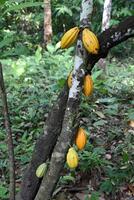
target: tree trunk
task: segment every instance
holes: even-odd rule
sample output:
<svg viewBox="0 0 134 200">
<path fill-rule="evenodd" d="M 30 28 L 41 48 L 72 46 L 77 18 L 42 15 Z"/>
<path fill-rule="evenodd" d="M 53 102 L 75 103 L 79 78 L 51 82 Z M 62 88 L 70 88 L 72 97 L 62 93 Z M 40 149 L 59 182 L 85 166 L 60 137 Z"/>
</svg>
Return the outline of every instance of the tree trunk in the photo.
<svg viewBox="0 0 134 200">
<path fill-rule="evenodd" d="M 44 0 L 44 42 L 45 46 L 49 43 L 51 43 L 52 39 L 52 25 L 51 10 L 51 0 Z"/>
<path fill-rule="evenodd" d="M 11 127 L 10 118 L 8 108 L 7 96 L 4 82 L 3 72 L 2 68 L 2 64 L 0 62 L 0 94 L 2 102 L 3 108 L 3 110 L 4 122 L 7 134 L 8 153 L 9 159 L 9 180 L 10 178 L 9 183 L 10 181 L 9 188 L 9 199 L 11 200 L 15 200 L 15 167 L 14 150 L 13 139 L 12 135 L 13 135 Z"/>
<path fill-rule="evenodd" d="M 102 31 L 104 31 L 109 28 L 110 21 L 111 15 L 112 4 L 112 0 L 105 0 L 104 5 L 103 13 L 102 22 Z"/>
<path fill-rule="evenodd" d="M 103 13 L 102 22 L 102 31 L 104 31 L 109 28 L 110 21 L 111 15 L 112 4 L 112 0 L 105 0 L 104 5 Z M 101 68 L 106 72 L 106 60 L 104 59 L 100 59 L 98 64 L 100 67 Z"/>
</svg>

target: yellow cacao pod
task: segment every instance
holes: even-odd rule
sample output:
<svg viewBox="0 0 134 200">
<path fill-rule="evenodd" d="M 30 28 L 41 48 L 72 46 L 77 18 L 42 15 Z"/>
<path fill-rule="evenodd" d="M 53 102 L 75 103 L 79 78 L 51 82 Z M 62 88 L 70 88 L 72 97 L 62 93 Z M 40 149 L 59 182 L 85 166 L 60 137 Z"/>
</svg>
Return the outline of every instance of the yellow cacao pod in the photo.
<svg viewBox="0 0 134 200">
<path fill-rule="evenodd" d="M 90 75 L 86 75 L 84 78 L 84 81 L 83 92 L 85 96 L 90 96 L 92 94 L 93 90 L 93 81 L 91 76 Z"/>
<path fill-rule="evenodd" d="M 98 39 L 94 33 L 87 28 L 85 28 L 82 33 L 82 39 L 84 46 L 88 52 L 94 54 L 98 54 L 98 53 L 100 46 L 99 48 L 99 43 Z"/>
<path fill-rule="evenodd" d="M 70 168 L 76 168 L 78 165 L 78 155 L 74 148 L 72 147 L 70 148 L 69 148 L 66 159 L 67 163 Z"/>
<path fill-rule="evenodd" d="M 65 33 L 61 39 L 61 48 L 67 48 L 71 46 L 76 40 L 78 36 L 80 29 L 77 27 L 73 27 L 75 28 L 72 28 Z"/>
<path fill-rule="evenodd" d="M 85 147 L 87 140 L 87 136 L 85 130 L 83 128 L 79 128 L 77 133 L 76 136 L 75 142 L 77 147 L 78 147 L 79 150 L 81 150 Z"/>
<path fill-rule="evenodd" d="M 72 84 L 72 72 L 69 73 L 71 74 L 69 74 L 67 82 L 68 82 L 68 87 L 71 88 Z"/>
<path fill-rule="evenodd" d="M 38 178 L 42 178 L 47 171 L 47 164 L 46 163 L 42 163 L 41 166 L 40 164 L 36 170 L 36 175 Z"/>
</svg>

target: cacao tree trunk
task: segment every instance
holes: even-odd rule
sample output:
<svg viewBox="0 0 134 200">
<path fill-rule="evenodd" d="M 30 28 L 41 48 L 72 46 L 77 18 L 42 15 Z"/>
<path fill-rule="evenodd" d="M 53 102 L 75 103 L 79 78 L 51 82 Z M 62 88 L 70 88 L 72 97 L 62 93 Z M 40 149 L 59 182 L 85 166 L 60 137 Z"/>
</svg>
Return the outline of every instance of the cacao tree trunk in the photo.
<svg viewBox="0 0 134 200">
<path fill-rule="evenodd" d="M 49 43 L 51 43 L 52 37 L 52 24 L 51 9 L 51 0 L 44 0 L 44 42 L 45 46 Z"/>
<path fill-rule="evenodd" d="M 56 184 L 60 177 L 60 173 L 64 165 L 65 161 L 66 154 L 74 138 L 76 131 L 78 125 L 76 121 L 78 113 L 80 101 L 81 92 L 82 88 L 82 81 L 85 74 L 84 69 L 85 64 L 88 56 L 86 51 L 82 43 L 81 37 L 79 37 L 77 43 L 74 62 L 74 67 L 72 77 L 73 77 L 72 82 L 72 87 L 70 88 L 69 95 L 67 103 L 61 131 L 56 144 L 52 153 L 49 168 L 45 176 L 44 176 L 41 184 L 37 194 L 35 198 L 35 200 L 44 200 L 44 196 L 46 200 L 50 200 L 54 191 Z M 89 20 L 93 10 L 93 1 L 91 0 L 82 0 L 81 12 L 80 17 L 80 26 L 84 28 L 89 26 Z"/>
<path fill-rule="evenodd" d="M 112 0 L 105 0 L 104 3 L 103 15 L 102 20 L 102 31 L 104 31 L 109 28 L 110 20 L 111 16 L 112 4 Z M 104 59 L 100 59 L 98 65 L 99 63 L 100 68 L 102 68 L 106 73 L 106 60 Z"/>
</svg>

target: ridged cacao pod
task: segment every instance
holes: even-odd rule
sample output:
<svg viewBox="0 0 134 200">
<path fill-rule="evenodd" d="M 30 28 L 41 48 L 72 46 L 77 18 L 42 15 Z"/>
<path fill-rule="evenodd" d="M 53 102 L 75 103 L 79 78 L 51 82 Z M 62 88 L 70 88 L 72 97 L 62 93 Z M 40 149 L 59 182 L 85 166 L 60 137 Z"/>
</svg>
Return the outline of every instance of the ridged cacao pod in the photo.
<svg viewBox="0 0 134 200">
<path fill-rule="evenodd" d="M 83 128 L 79 128 L 77 133 L 76 136 L 75 142 L 77 147 L 78 147 L 79 150 L 81 150 L 85 147 L 87 140 L 87 136 L 85 130 Z"/>
<path fill-rule="evenodd" d="M 94 33 L 87 28 L 85 28 L 82 33 L 82 39 L 84 46 L 89 53 L 94 54 L 98 54 L 99 49 L 100 47 L 98 39 Z"/>
<path fill-rule="evenodd" d="M 75 28 L 72 28 L 65 33 L 61 39 L 61 48 L 67 48 L 71 46 L 76 40 L 78 36 L 80 29 L 77 27 L 73 27 Z"/>
<path fill-rule="evenodd" d="M 90 75 L 86 75 L 84 78 L 83 92 L 85 96 L 90 96 L 92 94 L 93 90 L 93 81 L 91 76 Z"/>
<path fill-rule="evenodd" d="M 41 166 L 40 164 L 36 170 L 36 175 L 38 178 L 42 178 L 47 171 L 47 164 L 46 163 L 42 163 Z"/>
<path fill-rule="evenodd" d="M 70 148 L 69 148 L 66 159 L 67 163 L 70 168 L 76 168 L 78 165 L 78 155 L 74 148 L 72 147 Z"/>
</svg>

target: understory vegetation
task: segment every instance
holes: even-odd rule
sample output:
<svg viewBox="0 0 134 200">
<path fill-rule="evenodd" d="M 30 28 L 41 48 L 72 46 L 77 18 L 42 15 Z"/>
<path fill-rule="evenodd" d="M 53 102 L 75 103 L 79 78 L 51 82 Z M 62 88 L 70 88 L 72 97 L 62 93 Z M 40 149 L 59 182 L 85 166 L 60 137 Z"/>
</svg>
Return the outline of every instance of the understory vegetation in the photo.
<svg viewBox="0 0 134 200">
<path fill-rule="evenodd" d="M 34 147 L 37 140 L 43 132 L 46 120 L 50 111 L 65 83 L 70 72 L 73 68 L 74 63 L 75 47 L 71 47 L 68 49 L 62 50 L 57 47 L 63 33 L 75 26 L 79 26 L 79 19 L 81 0 L 55 0 L 51 1 L 53 35 L 51 43 L 45 46 L 43 42 L 44 5 L 44 1 L 28 0 L 13 0 L 9 1 L 5 0 L 0 0 L 0 60 L 2 66 L 7 97 L 12 130 L 15 156 L 16 192 L 19 191 L 24 171 L 31 160 Z M 113 48 L 109 53 L 106 59 L 106 68 L 104 69 L 97 63 L 92 71 L 92 76 L 94 84 L 94 89 L 93 93 L 90 97 L 86 97 L 81 93 L 81 102 L 79 110 L 80 126 L 85 129 L 88 137 L 86 147 L 78 152 L 79 158 L 79 162 L 78 166 L 75 170 L 69 169 L 66 163 L 63 169 L 53 197 L 54 200 L 130 200 L 134 200 L 134 63 L 133 52 L 134 40 L 131 38 Z M 0 200 L 9 200 L 9 163 L 7 141 L 7 133 L 4 126 L 1 97 L 0 98 Z M 133 15 L 133 6 L 131 0 L 114 0 L 112 3 L 110 26 L 115 26 L 128 17 Z M 104 0 L 94 0 L 94 5 L 92 21 L 92 31 L 98 36 L 101 32 Z M 73 147 L 77 150 L 75 143 Z"/>
<path fill-rule="evenodd" d="M 125 195 L 125 199 L 133 193 L 131 186 L 134 181 L 134 131 L 131 123 L 134 118 L 134 111 L 133 107 L 134 103 L 133 96 L 134 96 L 133 67 L 133 58 L 118 59 L 110 54 L 106 61 L 107 65 L 105 73 L 97 64 L 92 73 L 94 84 L 94 92 L 92 96 L 87 98 L 82 95 L 82 101 L 80 109 L 81 125 L 86 129 L 88 136 L 88 142 L 85 149 L 79 152 L 80 161 L 77 170 L 70 170 L 66 165 L 63 171 L 58 185 L 63 190 L 70 191 L 70 197 L 72 194 L 69 188 L 74 188 L 74 191 L 78 196 L 76 187 L 85 187 L 84 191 L 85 199 L 89 198 L 86 194 L 92 194 L 91 199 L 99 199 L 104 193 L 108 196 L 112 194 L 114 196 Z M 30 160 L 35 142 L 39 135 L 43 133 L 43 128 L 45 124 L 45 120 L 59 92 L 62 88 L 73 65 L 73 47 L 65 51 L 61 50 L 57 50 L 55 46 L 49 45 L 45 51 L 39 46 L 33 56 L 21 56 L 15 59 L 2 59 L 3 68 L 9 108 L 13 133 L 16 163 L 17 188 L 19 187 L 23 172 Z M 8 191 L 8 160 L 6 138 L 6 134 L 3 122 L 3 117 L 0 111 L 0 154 L 1 158 L 0 163 L 0 173 L 1 177 L 0 192 L 0 199 L 7 199 Z"/>
</svg>

